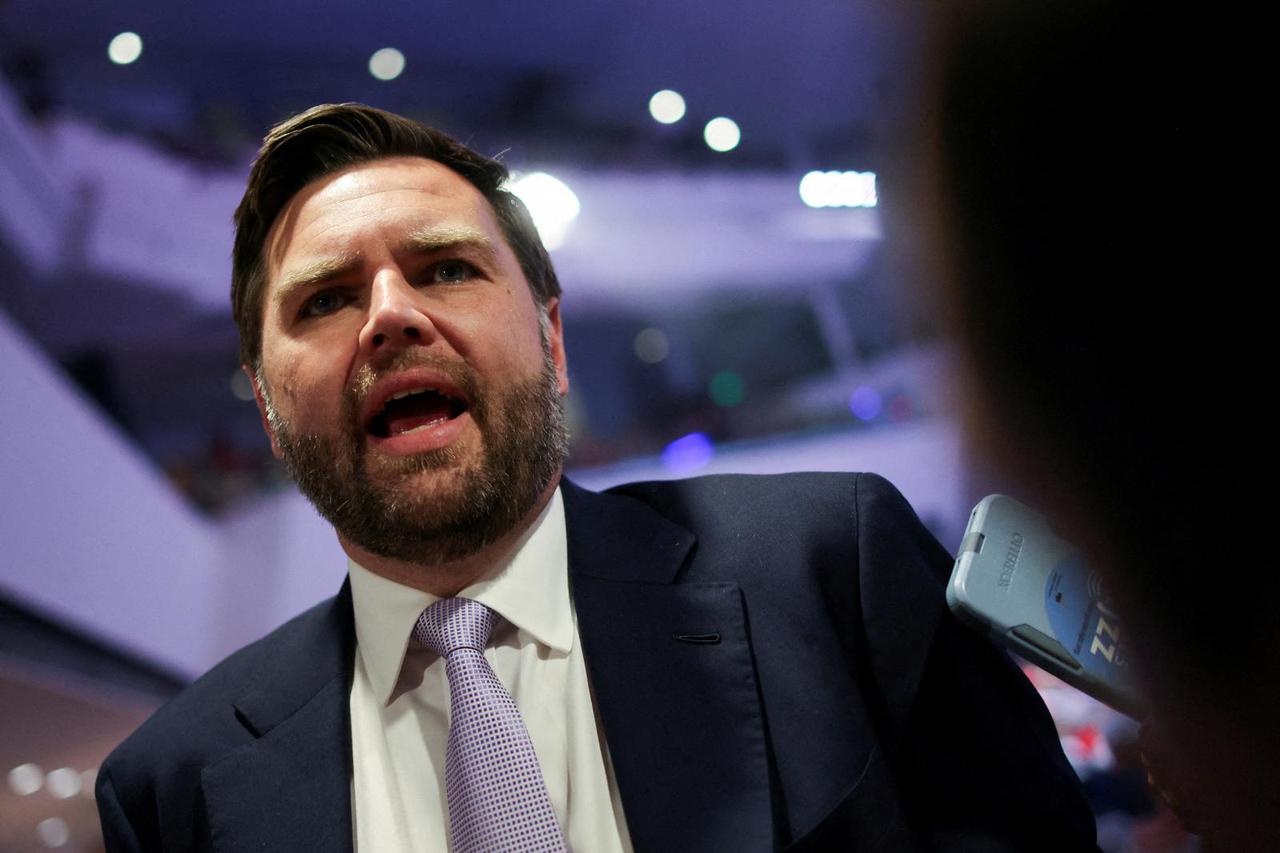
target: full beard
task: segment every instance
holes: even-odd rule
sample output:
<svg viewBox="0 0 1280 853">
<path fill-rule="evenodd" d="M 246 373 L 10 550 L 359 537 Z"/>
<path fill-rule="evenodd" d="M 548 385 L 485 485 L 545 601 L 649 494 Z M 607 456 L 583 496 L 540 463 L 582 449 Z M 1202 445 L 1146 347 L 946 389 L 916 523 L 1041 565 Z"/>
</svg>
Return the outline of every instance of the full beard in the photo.
<svg viewBox="0 0 1280 853">
<path fill-rule="evenodd" d="M 309 434 L 296 435 L 266 397 L 265 408 L 287 469 L 303 494 L 345 539 L 376 555 L 422 565 L 436 565 L 470 557 L 510 532 L 530 511 L 558 473 L 567 454 L 568 438 L 556 368 L 544 333 L 542 369 L 538 375 L 487 395 L 480 394 L 470 373 L 453 364 L 424 359 L 409 352 L 386 370 L 426 363 L 445 371 L 465 395 L 482 441 L 481 452 L 468 463 L 466 448 L 454 445 L 404 458 L 368 458 L 368 436 L 359 418 L 361 389 L 371 384 L 372 376 L 359 377 L 344 399 L 345 434 L 338 438 Z M 416 482 L 433 473 L 437 482 L 429 488 Z"/>
</svg>

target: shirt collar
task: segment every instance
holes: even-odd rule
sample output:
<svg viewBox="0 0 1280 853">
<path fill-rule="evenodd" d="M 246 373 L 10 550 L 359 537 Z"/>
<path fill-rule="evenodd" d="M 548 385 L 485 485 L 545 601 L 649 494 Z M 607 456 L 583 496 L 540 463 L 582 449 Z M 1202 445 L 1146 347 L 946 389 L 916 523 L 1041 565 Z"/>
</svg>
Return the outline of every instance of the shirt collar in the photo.
<svg viewBox="0 0 1280 853">
<path fill-rule="evenodd" d="M 566 532 L 561 494 L 558 487 L 545 507 L 512 552 L 476 582 L 460 591 L 457 595 L 482 602 L 536 642 L 564 654 L 572 649 L 575 634 L 568 587 Z M 392 701 L 414 625 L 424 609 L 439 600 L 437 596 L 388 580 L 348 559 L 358 651 L 376 693 L 385 704 Z"/>
</svg>

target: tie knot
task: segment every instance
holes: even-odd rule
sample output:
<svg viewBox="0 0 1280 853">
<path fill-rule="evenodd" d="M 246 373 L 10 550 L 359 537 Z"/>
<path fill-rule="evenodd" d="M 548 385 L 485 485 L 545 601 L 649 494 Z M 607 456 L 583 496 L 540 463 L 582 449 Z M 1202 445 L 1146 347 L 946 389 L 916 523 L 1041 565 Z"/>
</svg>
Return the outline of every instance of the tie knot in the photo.
<svg viewBox="0 0 1280 853">
<path fill-rule="evenodd" d="M 455 597 L 440 600 L 423 611 L 413 630 L 413 636 L 418 642 L 445 657 L 460 648 L 468 647 L 483 651 L 498 617 L 494 611 L 477 601 L 465 598 Z"/>
</svg>

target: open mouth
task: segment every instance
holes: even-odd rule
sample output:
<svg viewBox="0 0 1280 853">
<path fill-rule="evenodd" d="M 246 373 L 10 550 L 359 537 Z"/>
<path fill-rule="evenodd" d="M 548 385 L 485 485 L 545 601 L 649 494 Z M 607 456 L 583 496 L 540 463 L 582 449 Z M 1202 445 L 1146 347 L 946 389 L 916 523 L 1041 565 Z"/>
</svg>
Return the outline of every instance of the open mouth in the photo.
<svg viewBox="0 0 1280 853">
<path fill-rule="evenodd" d="M 374 414 L 367 424 L 367 431 L 376 437 L 387 438 L 402 435 L 430 427 L 436 424 L 459 416 L 466 408 L 466 403 L 435 389 L 422 388 L 398 393 L 388 398 L 381 409 Z"/>
</svg>

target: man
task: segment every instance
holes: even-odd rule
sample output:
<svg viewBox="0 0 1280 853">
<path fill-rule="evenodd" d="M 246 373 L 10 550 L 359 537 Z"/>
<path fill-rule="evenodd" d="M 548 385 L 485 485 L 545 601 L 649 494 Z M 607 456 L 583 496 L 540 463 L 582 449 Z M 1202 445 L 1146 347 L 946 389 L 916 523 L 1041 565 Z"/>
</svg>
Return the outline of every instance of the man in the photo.
<svg viewBox="0 0 1280 853">
<path fill-rule="evenodd" d="M 270 132 L 237 215 L 232 302 L 267 434 L 305 493 L 332 524 L 350 560 L 350 580 L 338 595 L 228 659 L 169 704 L 113 754 L 99 774 L 98 798 L 109 849 L 418 849 L 733 850 L 1092 849 L 1092 823 L 1043 706 L 1017 670 L 985 641 L 960 630 L 945 613 L 941 585 L 951 563 L 892 487 L 875 476 L 805 475 L 638 484 L 597 496 L 560 479 L 566 441 L 560 402 L 568 387 L 556 277 L 525 210 L 500 187 L 506 169 L 426 127 L 368 107 L 318 106 Z M 513 834 L 503 805 L 513 786 L 469 762 L 502 761 L 528 747 Z M 472 702 L 504 702 L 502 747 L 474 751 Z M 459 607 L 494 625 L 492 634 L 448 649 L 439 636 L 462 630 Z M 453 655 L 464 654 L 477 681 L 465 681 Z M 518 834 L 536 823 L 539 840 Z"/>
</svg>

